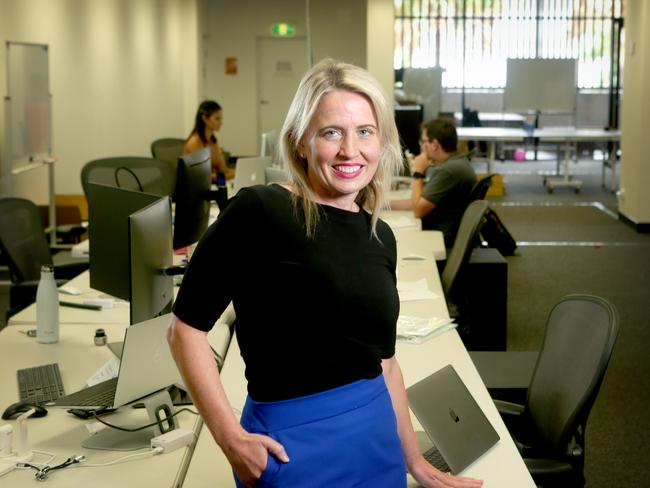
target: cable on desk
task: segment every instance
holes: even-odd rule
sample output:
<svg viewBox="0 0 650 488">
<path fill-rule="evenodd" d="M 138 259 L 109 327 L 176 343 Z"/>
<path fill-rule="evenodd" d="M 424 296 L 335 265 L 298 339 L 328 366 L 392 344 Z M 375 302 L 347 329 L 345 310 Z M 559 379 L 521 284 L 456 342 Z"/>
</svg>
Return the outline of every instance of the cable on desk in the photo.
<svg viewBox="0 0 650 488">
<path fill-rule="evenodd" d="M 101 414 L 99 415 L 94 412 L 91 418 L 95 419 L 99 422 L 108 427 L 122 431 L 129 432 L 134 432 L 146 429 L 160 424 L 160 421 L 153 422 L 149 424 L 138 427 L 132 428 L 127 428 L 115 425 L 107 422 L 101 419 Z M 188 412 L 194 415 L 199 415 L 199 413 L 185 407 L 178 410 L 168 417 L 172 418 L 182 412 Z"/>
<path fill-rule="evenodd" d="M 163 447 L 158 447 L 152 448 L 146 447 L 141 449 L 147 449 L 147 452 L 140 452 L 127 455 L 108 462 L 102 463 L 88 463 L 78 464 L 73 467 L 102 467 L 109 466 L 123 462 L 133 458 L 147 456 L 149 455 L 154 456 L 163 452 Z"/>
</svg>

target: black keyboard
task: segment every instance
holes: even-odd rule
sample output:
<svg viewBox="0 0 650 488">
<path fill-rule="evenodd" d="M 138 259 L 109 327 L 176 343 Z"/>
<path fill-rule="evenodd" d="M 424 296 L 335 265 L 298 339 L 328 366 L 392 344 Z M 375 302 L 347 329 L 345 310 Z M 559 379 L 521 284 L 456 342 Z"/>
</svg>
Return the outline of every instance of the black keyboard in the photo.
<svg viewBox="0 0 650 488">
<path fill-rule="evenodd" d="M 425 453 L 424 454 L 425 459 L 433 466 L 439 470 L 443 472 L 450 472 L 451 470 L 447 463 L 438 450 L 435 446 L 434 446 Z"/>
<path fill-rule="evenodd" d="M 20 401 L 23 402 L 42 404 L 56 399 L 65 394 L 59 368 L 57 363 L 53 363 L 40 366 L 22 369 L 17 370 L 17 377 Z"/>
</svg>

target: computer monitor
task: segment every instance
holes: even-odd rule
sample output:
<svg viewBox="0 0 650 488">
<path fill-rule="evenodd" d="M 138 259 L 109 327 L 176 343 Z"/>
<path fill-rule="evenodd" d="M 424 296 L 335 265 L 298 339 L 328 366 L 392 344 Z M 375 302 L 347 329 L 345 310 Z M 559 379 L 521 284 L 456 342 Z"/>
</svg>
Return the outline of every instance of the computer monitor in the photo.
<svg viewBox="0 0 650 488">
<path fill-rule="evenodd" d="M 129 299 L 130 292 L 129 285 L 130 280 L 129 259 L 129 215 L 158 200 L 160 196 L 147 193 L 94 183 L 89 183 L 87 195 L 89 208 L 89 249 L 90 283 L 91 288 L 125 300 Z"/>
<path fill-rule="evenodd" d="M 173 295 L 173 278 L 165 273 L 172 267 L 172 230 L 171 205 L 169 197 L 163 197 L 146 207 L 130 215 L 128 219 L 129 223 L 129 245 L 130 251 L 129 266 L 130 276 L 129 285 L 130 319 L 131 324 L 148 320 L 171 311 Z"/>
<path fill-rule="evenodd" d="M 211 157 L 210 148 L 206 147 L 190 154 L 181 156 L 178 161 L 176 186 L 174 194 L 175 207 L 174 218 L 173 249 L 176 249 L 190 245 L 198 241 L 205 231 L 208 225 L 210 205 L 211 171 Z"/>
<path fill-rule="evenodd" d="M 275 130 L 273 130 L 266 132 L 262 133 L 261 138 L 261 142 L 260 157 L 270 157 L 274 163 L 278 158 L 276 153 L 277 149 L 277 134 Z"/>
</svg>

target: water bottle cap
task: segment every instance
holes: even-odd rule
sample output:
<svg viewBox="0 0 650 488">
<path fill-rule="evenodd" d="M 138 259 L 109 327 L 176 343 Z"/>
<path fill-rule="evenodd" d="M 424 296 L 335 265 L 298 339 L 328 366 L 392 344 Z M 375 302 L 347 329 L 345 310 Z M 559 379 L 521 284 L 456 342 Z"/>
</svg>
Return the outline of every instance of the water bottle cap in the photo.
<svg viewBox="0 0 650 488">
<path fill-rule="evenodd" d="M 50 264 L 46 264 L 41 266 L 41 272 L 52 273 L 54 270 L 54 266 Z"/>
</svg>

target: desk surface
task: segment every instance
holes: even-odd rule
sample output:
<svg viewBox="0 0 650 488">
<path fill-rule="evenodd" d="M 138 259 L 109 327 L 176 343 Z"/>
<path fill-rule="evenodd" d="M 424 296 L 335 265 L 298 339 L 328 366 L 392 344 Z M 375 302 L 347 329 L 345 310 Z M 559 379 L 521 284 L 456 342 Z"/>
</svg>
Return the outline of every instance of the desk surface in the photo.
<svg viewBox="0 0 650 488">
<path fill-rule="evenodd" d="M 60 323 L 93 324 L 98 325 L 119 324 L 128 325 L 130 321 L 130 310 L 128 301 L 115 299 L 113 307 L 104 309 L 100 311 L 94 310 L 75 309 L 60 307 Z M 66 286 L 74 287 L 81 291 L 81 295 L 71 295 L 59 293 L 59 300 L 64 301 L 82 303 L 84 299 L 105 298 L 113 298 L 101 292 L 91 289 L 89 283 L 89 272 L 85 271 L 66 283 Z M 36 325 L 36 309 L 33 304 L 9 318 L 9 325 Z"/>
<path fill-rule="evenodd" d="M 463 474 L 484 479 L 486 488 L 521 487 L 535 487 L 533 482 L 468 354 L 455 330 L 450 330 L 420 345 L 398 343 L 396 354 L 401 367 L 406 385 L 410 385 L 448 364 L 452 363 L 499 434 L 501 439 L 492 449 L 465 470 Z M 198 487 L 208 486 L 233 487 L 234 483 L 230 466 L 207 430 L 203 428 L 186 480 L 187 486 Z M 419 317 L 449 317 L 434 260 L 430 257 L 423 261 L 409 261 L 399 260 L 398 275 L 400 280 L 415 280 L 426 278 L 429 289 L 437 294 L 437 299 L 401 302 L 401 314 Z M 222 380 L 235 414 L 240 414 L 246 398 L 246 386 L 243 373 L 244 366 L 236 340 L 233 340 L 222 372 Z M 399 253 L 409 253 L 408 240 L 402 239 L 398 243 Z M 411 415 L 416 429 L 420 429 L 417 419 Z M 409 477 L 409 487 L 417 486 L 414 480 Z"/>
<path fill-rule="evenodd" d="M 522 129 L 516 128 L 486 127 L 457 127 L 457 132 L 459 140 L 507 141 L 519 141 L 530 137 L 538 138 L 542 140 L 553 141 L 616 141 L 620 140 L 620 131 L 615 130 L 611 131 L 602 129 L 590 128 L 553 127 L 534 129 L 532 134 Z"/>
<path fill-rule="evenodd" d="M 72 392 L 84 385 L 86 379 L 112 357 L 112 353 L 105 347 L 95 346 L 93 342 L 94 327 L 77 324 L 61 324 L 60 329 L 60 341 L 56 344 L 40 344 L 18 331 L 28 327 L 18 325 L 8 326 L 0 334 L 0 408 L 4 409 L 9 404 L 18 400 L 16 369 L 54 362 L 59 362 L 63 382 L 67 392 Z M 190 460 L 189 449 L 183 448 L 173 452 L 126 462 L 107 467 L 73 467 L 53 472 L 46 481 L 49 487 L 87 486 L 112 488 L 118 486 L 170 486 Z M 83 454 L 87 457 L 86 464 L 105 463 L 122 457 L 132 452 L 89 450 L 81 447 L 81 442 L 90 436 L 84 425 L 89 421 L 77 419 L 62 409 L 49 408 L 48 415 L 42 418 L 27 419 L 28 433 L 28 443 L 31 449 L 50 452 L 56 456 L 51 464 L 62 462 L 72 455 Z M 110 416 L 106 419 L 119 425 L 142 425 L 148 423 L 148 417 L 143 409 L 136 410 L 126 407 L 116 414 Z M 0 478 L 0 484 L 13 487 L 34 486 L 34 471 L 16 469 Z M 182 413 L 177 417 L 182 427 L 198 431 L 201 425 L 199 418 L 188 413 Z M 125 325 L 109 324 L 105 328 L 110 339 L 123 337 Z M 32 462 L 46 461 L 48 457 L 37 454 Z M 16 420 L 5 421 L 15 428 Z"/>
</svg>

